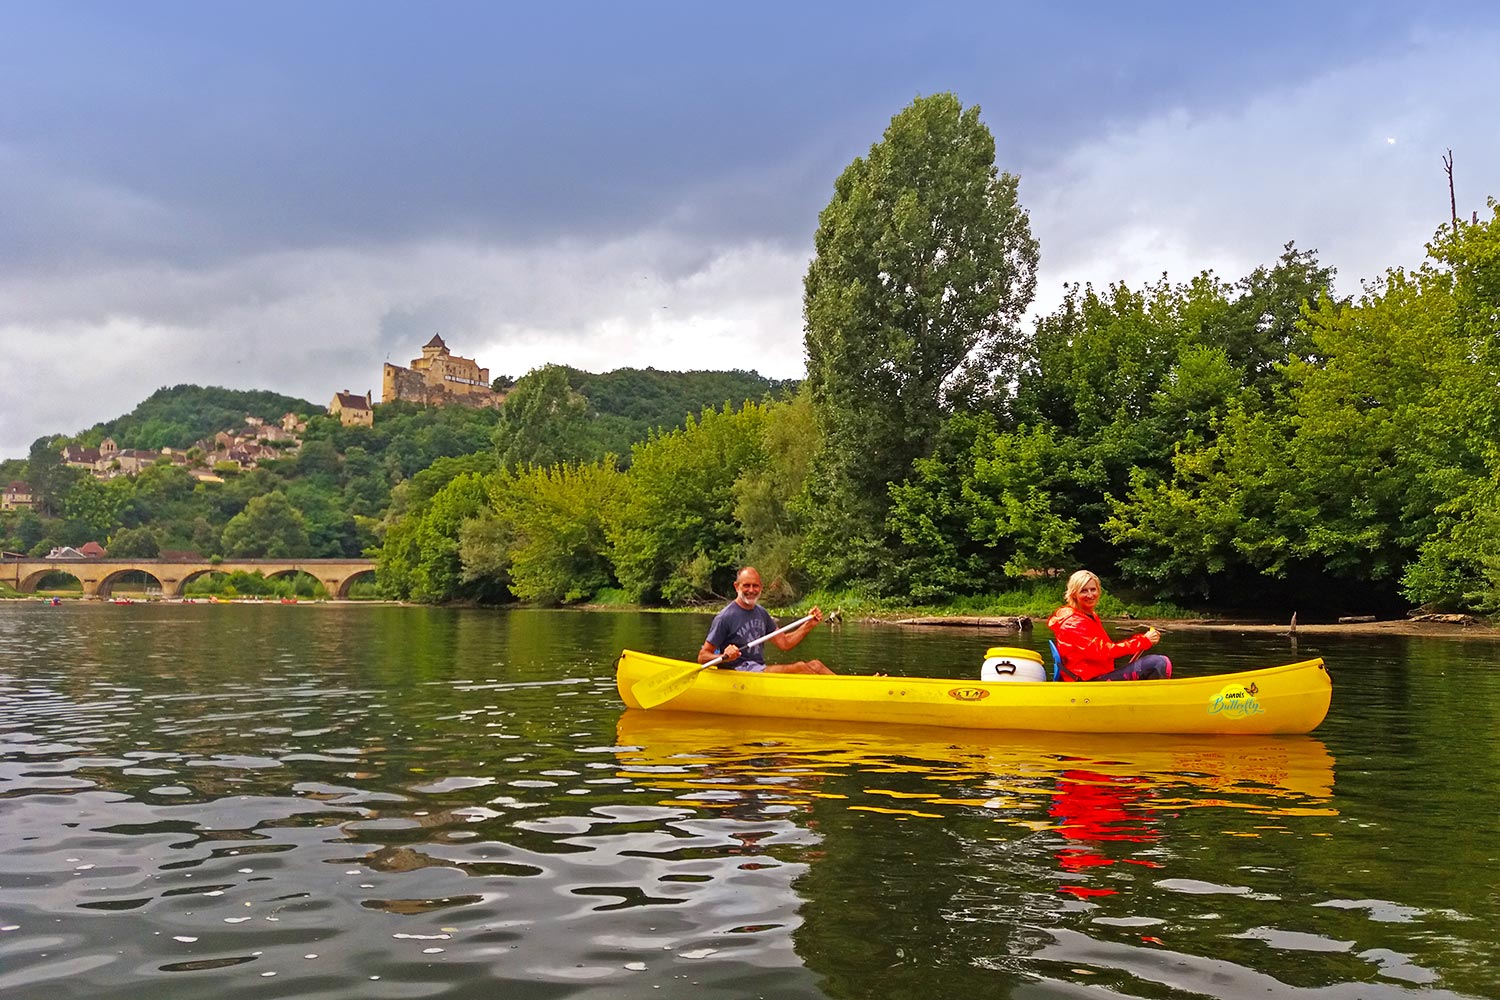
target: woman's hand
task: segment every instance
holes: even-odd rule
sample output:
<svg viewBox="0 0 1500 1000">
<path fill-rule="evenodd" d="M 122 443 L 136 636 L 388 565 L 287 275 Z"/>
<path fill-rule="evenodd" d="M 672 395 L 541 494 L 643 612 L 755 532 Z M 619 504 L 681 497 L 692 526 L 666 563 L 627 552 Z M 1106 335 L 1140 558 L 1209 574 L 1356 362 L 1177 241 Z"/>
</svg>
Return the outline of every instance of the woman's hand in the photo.
<svg viewBox="0 0 1500 1000">
<path fill-rule="evenodd" d="M 1161 633 L 1154 627 L 1148 627 L 1143 634 L 1146 636 L 1150 645 L 1154 646 L 1160 641 Z"/>
</svg>

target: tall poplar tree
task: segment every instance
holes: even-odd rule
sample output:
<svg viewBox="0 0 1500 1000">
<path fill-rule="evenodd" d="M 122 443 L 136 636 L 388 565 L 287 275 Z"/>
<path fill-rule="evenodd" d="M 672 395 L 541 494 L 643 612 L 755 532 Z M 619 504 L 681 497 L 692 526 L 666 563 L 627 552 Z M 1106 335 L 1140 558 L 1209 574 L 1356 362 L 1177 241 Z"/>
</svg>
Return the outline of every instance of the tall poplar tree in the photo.
<svg viewBox="0 0 1500 1000">
<path fill-rule="evenodd" d="M 866 158 L 856 158 L 836 181 L 834 198 L 819 216 L 814 258 L 805 278 L 804 308 L 809 387 L 824 441 L 814 460 L 807 499 L 811 523 L 806 556 L 810 568 L 825 584 L 873 577 L 883 546 L 889 484 L 906 479 L 914 461 L 930 452 L 946 414 L 989 395 L 1008 379 L 1019 339 L 1019 319 L 1034 295 L 1038 247 L 1017 197 L 1017 177 L 996 170 L 994 139 L 975 106 L 964 108 L 953 94 L 922 96 L 896 115 Z"/>
</svg>

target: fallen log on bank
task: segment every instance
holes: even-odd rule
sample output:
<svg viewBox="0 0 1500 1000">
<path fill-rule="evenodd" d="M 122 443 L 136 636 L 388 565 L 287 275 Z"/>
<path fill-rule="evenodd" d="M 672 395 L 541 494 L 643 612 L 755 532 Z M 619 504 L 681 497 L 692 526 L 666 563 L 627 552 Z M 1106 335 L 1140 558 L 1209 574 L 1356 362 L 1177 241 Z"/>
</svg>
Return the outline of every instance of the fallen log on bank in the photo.
<svg viewBox="0 0 1500 1000">
<path fill-rule="evenodd" d="M 1027 616 L 931 616 L 895 620 L 892 624 L 903 626 L 938 626 L 947 627 L 960 626 L 1005 629 L 1013 631 L 1022 631 L 1031 630 L 1033 620 Z"/>
</svg>

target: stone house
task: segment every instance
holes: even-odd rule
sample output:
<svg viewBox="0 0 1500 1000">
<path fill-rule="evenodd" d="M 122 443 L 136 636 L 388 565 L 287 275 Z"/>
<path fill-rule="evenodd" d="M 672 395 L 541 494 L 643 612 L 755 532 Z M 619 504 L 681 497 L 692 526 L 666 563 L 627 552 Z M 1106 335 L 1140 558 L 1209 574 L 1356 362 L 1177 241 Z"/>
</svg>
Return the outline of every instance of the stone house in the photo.
<svg viewBox="0 0 1500 1000">
<path fill-rule="evenodd" d="M 13 481 L 0 492 L 0 510 L 33 509 L 35 500 L 31 487 L 26 483 L 19 481 Z"/>
<path fill-rule="evenodd" d="M 96 472 L 99 468 L 104 448 L 89 448 L 76 445 L 67 445 L 62 450 L 62 457 L 65 464 L 70 467 L 87 469 L 91 472 Z M 114 443 L 111 439 L 105 439 L 112 450 Z"/>
<path fill-rule="evenodd" d="M 352 393 L 347 390 L 335 393 L 327 411 L 330 416 L 338 416 L 343 426 L 373 426 L 373 408 L 370 391 L 366 392 L 363 396 Z"/>
</svg>

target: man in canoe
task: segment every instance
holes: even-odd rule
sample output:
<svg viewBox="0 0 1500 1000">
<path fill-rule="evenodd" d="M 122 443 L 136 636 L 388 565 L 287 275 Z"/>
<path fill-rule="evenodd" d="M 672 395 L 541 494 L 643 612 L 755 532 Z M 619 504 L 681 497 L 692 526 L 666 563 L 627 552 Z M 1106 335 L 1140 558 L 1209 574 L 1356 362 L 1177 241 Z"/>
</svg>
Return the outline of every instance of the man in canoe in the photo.
<svg viewBox="0 0 1500 1000">
<path fill-rule="evenodd" d="M 1066 604 L 1053 613 L 1046 623 L 1054 634 L 1061 660 L 1060 679 L 1070 681 L 1148 680 L 1171 678 L 1171 659 L 1159 654 L 1143 654 L 1160 640 L 1160 632 L 1152 627 L 1121 642 L 1112 642 L 1095 609 L 1102 593 L 1099 578 L 1089 570 L 1078 570 L 1068 579 L 1065 596 Z M 1116 667 L 1115 659 L 1127 655 L 1131 658 L 1124 666 Z"/>
<path fill-rule="evenodd" d="M 754 567 L 746 566 L 738 571 L 734 585 L 737 597 L 715 616 L 697 659 L 698 664 L 705 663 L 722 654 L 721 669 L 774 673 L 827 674 L 834 673 L 817 659 L 781 664 L 766 664 L 763 659 L 764 643 L 742 649 L 741 647 L 775 631 L 775 621 L 765 609 L 758 604 L 762 588 L 761 576 Z M 809 620 L 797 628 L 783 634 L 771 636 L 770 641 L 783 651 L 791 650 L 822 621 L 821 609 L 814 607 L 809 614 Z"/>
</svg>

